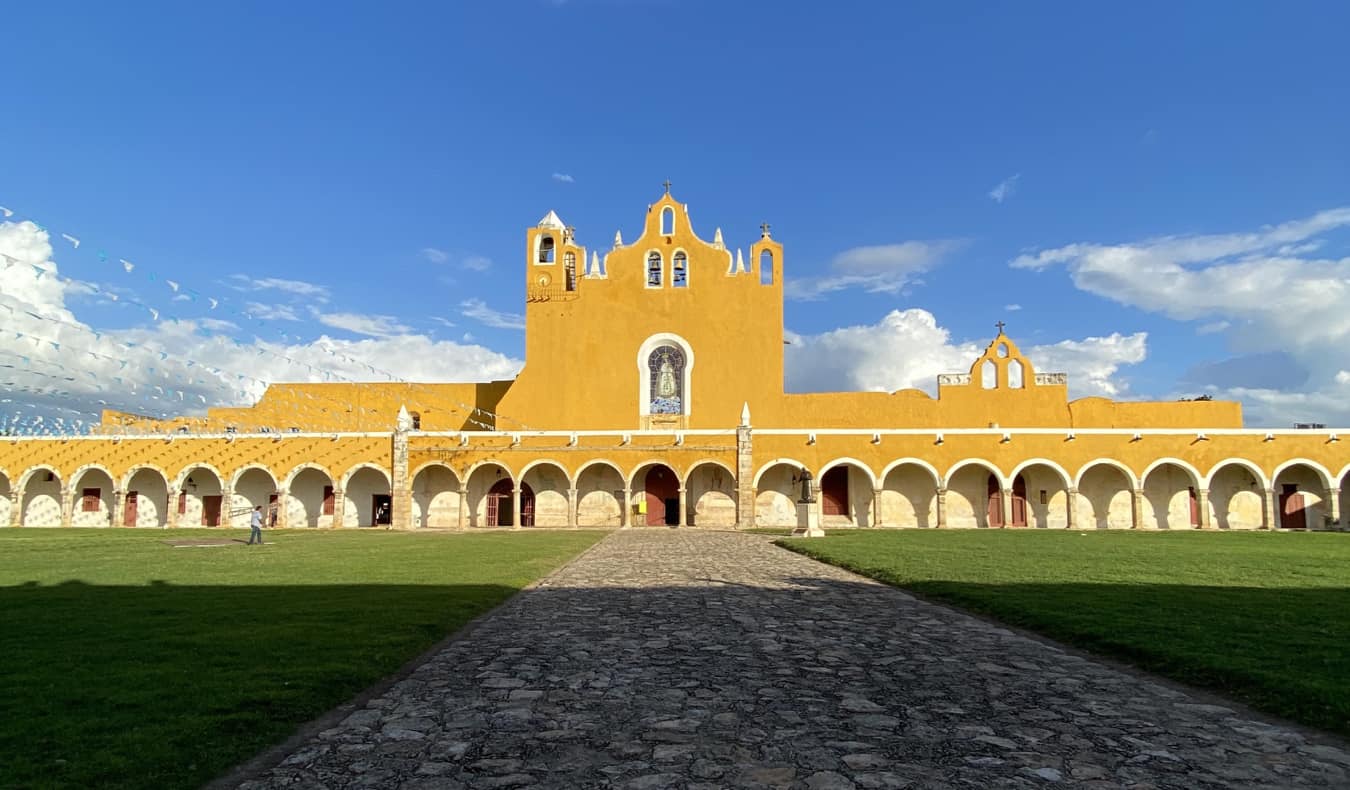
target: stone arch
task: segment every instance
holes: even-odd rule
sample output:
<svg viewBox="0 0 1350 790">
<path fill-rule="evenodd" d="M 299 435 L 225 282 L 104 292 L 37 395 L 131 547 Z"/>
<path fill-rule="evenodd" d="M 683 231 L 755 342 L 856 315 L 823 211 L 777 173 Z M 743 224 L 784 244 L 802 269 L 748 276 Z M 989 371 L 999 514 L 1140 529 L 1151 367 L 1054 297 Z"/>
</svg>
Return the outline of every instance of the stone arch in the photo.
<svg viewBox="0 0 1350 790">
<path fill-rule="evenodd" d="M 568 527 L 570 506 L 568 490 L 571 486 L 571 477 L 562 463 L 551 459 L 540 459 L 523 466 L 519 477 L 521 490 L 522 526 Z M 530 496 L 526 496 L 525 491 L 530 491 Z"/>
<path fill-rule="evenodd" d="M 42 526 L 60 526 L 62 522 L 62 508 L 61 495 L 63 479 L 55 467 L 43 463 L 29 468 L 23 473 L 18 490 L 21 494 L 19 522 L 23 527 Z"/>
<path fill-rule="evenodd" d="M 452 467 L 444 461 L 434 460 L 419 465 L 411 475 L 412 523 L 413 527 L 432 528 L 449 528 L 458 526 L 461 500 L 461 481 Z"/>
<path fill-rule="evenodd" d="M 623 505 L 626 480 L 618 464 L 607 459 L 595 459 L 585 463 L 577 469 L 574 484 L 577 491 L 577 526 L 620 526 L 623 522 Z"/>
<path fill-rule="evenodd" d="M 341 479 L 341 487 L 346 490 L 351 479 L 359 472 L 363 469 L 370 469 L 375 471 L 382 475 L 387 483 L 391 480 L 389 470 L 377 464 L 370 462 L 359 462 L 348 469 L 343 475 Z"/>
<path fill-rule="evenodd" d="M 106 527 L 112 524 L 116 499 L 114 491 L 117 485 L 117 479 L 107 468 L 100 464 L 87 464 L 76 469 L 70 476 L 69 497 L 71 501 L 70 510 L 70 525 L 76 527 Z M 86 500 L 83 494 L 84 489 L 97 489 L 98 494 Z"/>
<path fill-rule="evenodd" d="M 877 525 L 884 527 L 935 527 L 937 523 L 937 502 L 936 493 L 941 477 L 937 469 L 924 460 L 916 458 L 904 458 L 892 462 L 885 467 L 880 477 L 881 493 L 878 504 Z"/>
<path fill-rule="evenodd" d="M 1001 491 L 1008 485 L 996 464 L 984 459 L 972 458 L 959 461 L 950 468 L 946 476 L 946 524 L 955 528 L 971 528 L 997 526 L 1002 523 Z M 997 497 L 991 497 L 988 482 L 991 475 L 996 479 Z M 995 514 L 995 519 L 990 517 L 991 512 Z"/>
<path fill-rule="evenodd" d="M 170 522 L 172 507 L 172 498 L 169 485 L 169 476 L 161 467 L 150 464 L 140 464 L 128 470 L 121 484 L 124 495 L 122 522 L 125 527 L 166 527 Z"/>
<path fill-rule="evenodd" d="M 271 469 L 261 463 L 248 463 L 236 469 L 230 479 L 230 487 L 234 488 L 242 477 L 246 473 L 252 470 L 257 470 L 261 471 L 267 475 L 275 485 L 280 483 Z"/>
<path fill-rule="evenodd" d="M 816 487 L 821 510 L 821 526 L 870 526 L 872 522 L 875 492 L 877 488 L 876 478 L 868 465 L 853 457 L 840 457 L 822 465 L 816 479 Z M 840 474 L 834 470 L 842 469 L 847 470 Z"/>
<path fill-rule="evenodd" d="M 173 488 L 180 491 L 193 471 L 200 468 L 213 474 L 217 482 L 222 485 L 227 478 L 218 468 L 207 462 L 191 462 L 181 467 L 179 474 L 173 479 Z"/>
<path fill-rule="evenodd" d="M 441 467 L 453 475 L 458 479 L 459 473 L 449 462 L 442 460 L 434 459 L 422 463 L 411 469 L 409 477 L 411 479 L 431 467 Z"/>
<path fill-rule="evenodd" d="M 215 527 L 224 524 L 224 477 L 214 465 L 203 462 L 189 464 L 181 471 L 171 491 L 171 496 L 176 494 L 177 502 L 173 512 L 175 526 L 191 527 L 200 526 Z M 193 474 L 199 475 L 195 480 Z"/>
<path fill-rule="evenodd" d="M 335 480 L 324 466 L 314 463 L 306 463 L 295 467 L 287 477 L 284 486 L 286 495 L 283 507 L 286 527 L 303 527 L 316 528 L 333 526 L 336 520 L 335 509 Z"/>
<path fill-rule="evenodd" d="M 1070 502 L 1069 489 L 1072 485 L 1072 476 L 1056 462 L 1043 458 L 1032 458 L 1020 462 L 1011 472 L 1013 498 L 1011 512 L 1013 525 L 1047 529 L 1063 529 L 1069 527 L 1069 508 L 1077 504 Z"/>
<path fill-rule="evenodd" d="M 377 464 L 362 462 L 351 467 L 342 477 L 343 504 L 342 525 L 357 527 L 387 526 L 391 524 L 392 506 L 391 477 L 387 470 Z"/>
<path fill-rule="evenodd" d="M 794 484 L 794 480 L 806 465 L 795 459 L 780 458 L 769 462 L 760 468 L 754 478 L 755 500 L 754 525 L 764 527 L 794 527 L 798 525 L 797 504 L 800 494 L 800 483 Z"/>
<path fill-rule="evenodd" d="M 470 466 L 466 472 L 464 480 L 468 499 L 468 526 L 496 528 L 502 505 L 510 509 L 514 505 L 508 493 L 504 502 L 500 490 L 494 490 L 500 481 L 505 480 L 508 486 L 508 492 L 518 484 L 518 479 L 507 465 L 496 459 L 486 459 Z"/>
<path fill-rule="evenodd" d="M 1204 485 L 1208 492 L 1209 522 L 1219 529 L 1259 529 L 1263 526 L 1265 492 L 1269 487 L 1259 467 L 1246 459 L 1230 458 L 1216 463 L 1206 477 Z"/>
<path fill-rule="evenodd" d="M 1327 493 L 1331 488 L 1330 476 L 1326 469 L 1317 463 L 1306 459 L 1299 458 L 1288 460 L 1277 466 L 1271 478 L 1271 487 L 1275 501 L 1275 526 L 1282 529 L 1318 529 L 1324 526 L 1326 517 L 1330 510 L 1325 499 Z"/>
<path fill-rule="evenodd" d="M 237 528 L 247 528 L 250 523 L 252 510 L 257 507 L 263 507 L 264 525 L 274 526 L 279 518 L 279 486 L 275 475 L 266 467 L 260 464 L 249 464 L 237 470 L 231 482 L 230 488 L 231 496 L 227 506 L 228 525 Z"/>
<path fill-rule="evenodd" d="M 1081 490 L 1084 476 L 1091 468 L 1103 465 L 1113 467 L 1121 472 L 1125 478 L 1128 485 L 1131 489 L 1138 487 L 1139 481 L 1132 469 L 1122 462 L 1111 458 L 1100 457 L 1084 463 L 1074 478 L 1074 485 Z"/>
<path fill-rule="evenodd" d="M 1133 491 L 1139 487 L 1132 470 L 1124 464 L 1110 458 L 1099 458 L 1085 464 L 1078 472 L 1075 483 L 1078 492 L 1076 520 L 1079 527 L 1087 529 L 1134 528 L 1133 504 Z"/>
<path fill-rule="evenodd" d="M 715 527 L 734 527 L 737 522 L 736 478 L 729 466 L 715 459 L 705 459 L 692 465 L 685 476 L 686 500 L 689 517 L 688 521 L 691 525 Z"/>
<path fill-rule="evenodd" d="M 685 484 L 678 471 L 661 459 L 651 459 L 638 464 L 634 469 L 628 483 L 631 500 L 638 510 L 638 517 L 633 524 L 640 526 L 673 526 L 687 522 L 684 513 L 679 512 L 678 501 L 678 492 Z"/>
<path fill-rule="evenodd" d="M 1188 529 L 1201 524 L 1197 494 L 1202 476 L 1195 467 L 1188 463 L 1174 458 L 1160 458 L 1149 464 L 1140 478 L 1143 495 L 1141 510 L 1141 528 L 1152 529 Z"/>
</svg>

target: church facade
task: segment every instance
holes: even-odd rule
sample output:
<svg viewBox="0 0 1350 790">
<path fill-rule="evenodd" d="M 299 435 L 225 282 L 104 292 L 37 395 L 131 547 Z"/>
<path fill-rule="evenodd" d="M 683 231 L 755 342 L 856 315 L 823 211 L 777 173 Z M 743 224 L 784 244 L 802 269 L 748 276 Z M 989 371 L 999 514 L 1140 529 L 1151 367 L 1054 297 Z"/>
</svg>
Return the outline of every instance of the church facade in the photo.
<svg viewBox="0 0 1350 790">
<path fill-rule="evenodd" d="M 667 192 L 647 209 L 641 234 L 628 244 L 618 234 L 607 251 L 587 249 L 553 211 L 525 233 L 526 363 L 515 380 L 456 384 L 272 384 L 255 405 L 162 421 L 108 410 L 94 435 L 0 439 L 0 523 L 16 526 L 246 526 L 249 510 L 262 504 L 278 528 L 391 527 L 402 529 L 667 526 L 732 528 L 796 526 L 804 488 L 822 527 L 1126 529 L 1342 529 L 1350 502 L 1350 453 L 1334 429 L 1244 429 L 1239 404 L 1219 401 L 1115 402 L 1101 398 L 1068 399 L 1065 375 L 1039 371 L 1001 329 L 967 371 L 939 376 L 936 398 L 918 390 L 794 394 L 783 392 L 783 249 L 765 224 L 746 255 L 725 245 L 720 228 L 709 242 L 695 234 L 687 209 Z"/>
</svg>

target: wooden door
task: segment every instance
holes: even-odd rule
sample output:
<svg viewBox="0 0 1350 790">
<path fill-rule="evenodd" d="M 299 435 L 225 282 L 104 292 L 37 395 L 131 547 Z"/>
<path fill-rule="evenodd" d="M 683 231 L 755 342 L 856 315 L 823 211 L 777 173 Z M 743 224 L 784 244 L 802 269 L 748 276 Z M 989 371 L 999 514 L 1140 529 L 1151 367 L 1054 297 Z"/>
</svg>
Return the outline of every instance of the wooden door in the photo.
<svg viewBox="0 0 1350 790">
<path fill-rule="evenodd" d="M 1298 489 L 1297 484 L 1283 484 L 1280 496 L 1281 528 L 1288 529 L 1306 529 L 1306 514 L 1305 497 Z"/>
<path fill-rule="evenodd" d="M 521 483 L 521 526 L 534 526 L 535 522 L 535 496 L 531 487 L 525 483 Z"/>
<path fill-rule="evenodd" d="M 996 475 L 990 474 L 987 481 L 987 526 L 992 527 L 1004 527 L 1003 512 L 1003 501 L 1001 485 Z"/>
<path fill-rule="evenodd" d="M 126 494 L 124 505 L 124 526 L 133 527 L 138 525 L 138 492 L 133 490 Z"/>
<path fill-rule="evenodd" d="M 1012 490 L 1010 520 L 1009 527 L 1024 527 L 1028 525 L 1027 517 L 1026 484 L 1023 476 L 1019 474 L 1015 478 Z"/>
<path fill-rule="evenodd" d="M 207 495 L 202 497 L 202 524 L 205 526 L 219 526 L 223 499 L 223 495 Z"/>
<path fill-rule="evenodd" d="M 651 469 L 646 473 L 644 485 L 644 495 L 647 508 L 646 522 L 647 526 L 661 526 L 678 524 L 678 483 L 673 470 L 664 466 L 658 466 Z"/>
<path fill-rule="evenodd" d="M 848 466 L 837 466 L 828 470 L 821 478 L 820 489 L 823 516 L 850 516 L 848 478 Z"/>
<path fill-rule="evenodd" d="M 502 479 L 494 483 L 488 494 L 486 522 L 487 526 L 512 526 L 512 487 L 510 479 Z"/>
</svg>

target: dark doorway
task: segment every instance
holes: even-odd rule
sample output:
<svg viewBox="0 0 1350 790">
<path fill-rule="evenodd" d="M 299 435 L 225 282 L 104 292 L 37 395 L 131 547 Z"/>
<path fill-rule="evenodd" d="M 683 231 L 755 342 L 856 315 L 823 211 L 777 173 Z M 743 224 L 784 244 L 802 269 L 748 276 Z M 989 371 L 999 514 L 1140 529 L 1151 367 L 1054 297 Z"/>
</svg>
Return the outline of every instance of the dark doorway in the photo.
<svg viewBox="0 0 1350 790">
<path fill-rule="evenodd" d="M 490 526 L 513 526 L 513 503 L 512 483 L 509 478 L 503 478 L 494 483 L 488 494 L 486 524 Z M 521 526 L 534 526 L 535 497 L 531 487 L 527 484 L 521 484 Z"/>
<path fill-rule="evenodd" d="M 987 506 L 986 511 L 987 523 L 988 527 L 1004 527 L 1003 512 L 1003 499 L 1001 485 L 996 475 L 990 474 L 987 481 Z"/>
<path fill-rule="evenodd" d="M 1027 517 L 1026 484 L 1023 476 L 1019 474 L 1015 478 L 1012 490 L 1009 527 L 1024 527 L 1028 526 Z"/>
<path fill-rule="evenodd" d="M 137 526 L 138 518 L 138 492 L 133 490 L 126 494 L 124 509 L 124 526 L 132 527 Z"/>
<path fill-rule="evenodd" d="M 850 516 L 848 483 L 849 471 L 847 466 L 836 466 L 825 472 L 821 479 L 820 488 L 820 493 L 822 505 L 822 514 L 826 516 Z"/>
<path fill-rule="evenodd" d="M 268 527 L 276 527 L 279 516 L 279 495 L 275 493 L 269 495 L 268 514 Z"/>
<path fill-rule="evenodd" d="M 202 525 L 212 527 L 219 526 L 223 497 L 222 495 L 207 495 L 202 497 Z"/>
<path fill-rule="evenodd" d="M 388 526 L 392 524 L 392 497 L 388 494 L 374 494 L 372 497 L 372 526 Z"/>
<path fill-rule="evenodd" d="M 645 475 L 644 493 L 647 510 L 646 525 L 651 526 L 679 525 L 678 481 L 674 471 L 662 464 L 649 470 Z"/>
<path fill-rule="evenodd" d="M 1281 528 L 1286 529 L 1306 529 L 1306 514 L 1305 497 L 1298 489 L 1297 484 L 1283 484 L 1280 496 Z"/>
</svg>

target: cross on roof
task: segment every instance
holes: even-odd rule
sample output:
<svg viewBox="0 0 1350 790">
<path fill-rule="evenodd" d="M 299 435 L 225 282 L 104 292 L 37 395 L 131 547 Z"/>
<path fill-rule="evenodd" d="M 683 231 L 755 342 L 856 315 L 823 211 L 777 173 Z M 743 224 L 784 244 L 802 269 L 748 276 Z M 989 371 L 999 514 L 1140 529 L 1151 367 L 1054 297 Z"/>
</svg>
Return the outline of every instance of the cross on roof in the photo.
<svg viewBox="0 0 1350 790">
<path fill-rule="evenodd" d="M 663 183 L 666 195 L 670 193 L 671 183 L 669 179 L 666 179 Z"/>
<path fill-rule="evenodd" d="M 1001 321 L 996 322 L 996 326 L 999 331 L 999 335 L 1004 333 L 1005 322 Z"/>
<path fill-rule="evenodd" d="M 765 222 L 760 225 L 761 230 L 763 236 L 769 236 L 770 228 L 771 227 L 769 223 Z"/>
</svg>

